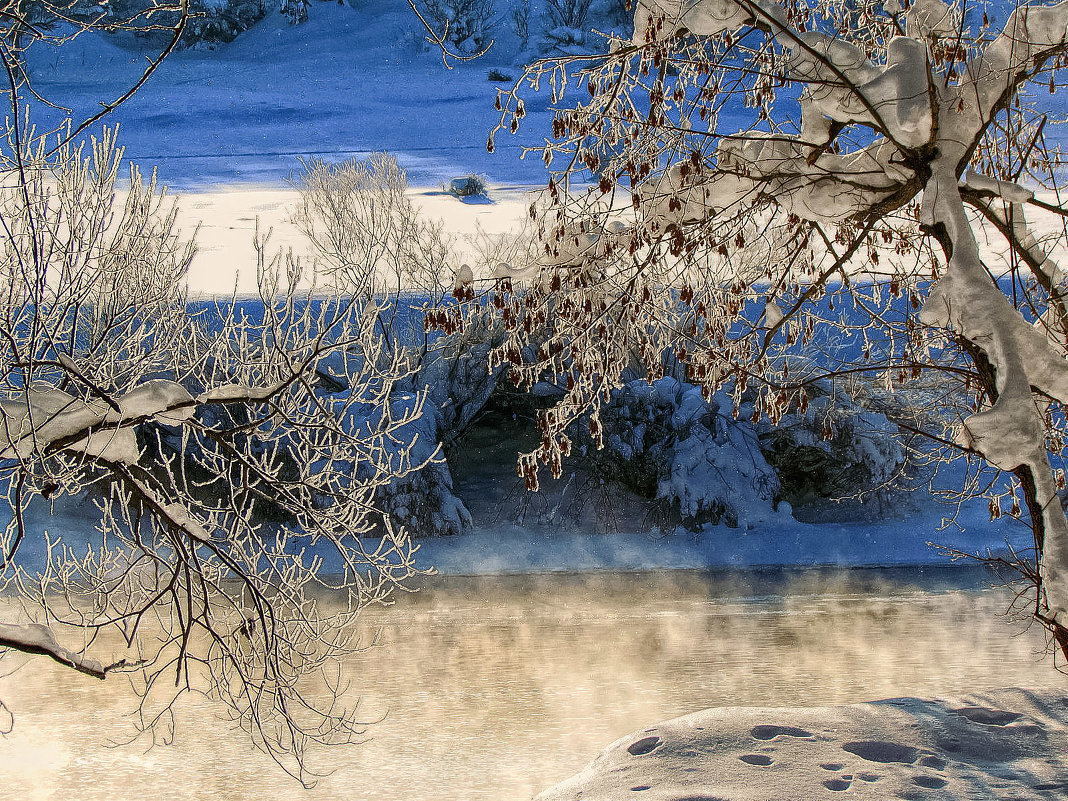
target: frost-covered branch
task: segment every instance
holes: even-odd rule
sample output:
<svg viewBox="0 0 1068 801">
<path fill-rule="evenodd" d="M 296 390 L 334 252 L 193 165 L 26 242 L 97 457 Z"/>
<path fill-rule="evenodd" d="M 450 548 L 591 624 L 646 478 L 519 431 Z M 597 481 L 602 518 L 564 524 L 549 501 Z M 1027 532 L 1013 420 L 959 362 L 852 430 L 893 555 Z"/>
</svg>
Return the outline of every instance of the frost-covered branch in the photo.
<svg viewBox="0 0 1068 801">
<path fill-rule="evenodd" d="M 384 602 L 418 572 L 415 546 L 380 504 L 380 491 L 436 459 L 436 449 L 419 441 L 425 392 L 406 383 L 413 369 L 408 352 L 383 334 L 374 277 L 365 273 L 338 282 L 284 254 L 269 254 L 264 237 L 254 242 L 261 298 L 259 308 L 232 301 L 189 302 L 183 281 L 195 248 L 183 240 L 161 191 L 133 170 L 129 190 L 117 190 L 121 154 L 110 132 L 84 149 L 21 138 L 20 167 L 0 190 L 0 474 L 12 514 L 0 533 L 0 585 L 16 595 L 28 621 L 3 621 L 7 648 L 46 656 L 100 678 L 121 667 L 132 675 L 141 698 L 137 720 L 146 733 L 167 725 L 178 695 L 194 689 L 220 701 L 266 753 L 303 782 L 311 782 L 306 753 L 312 745 L 351 742 L 365 729 L 352 704 L 339 697 L 313 697 L 306 688 L 359 646 L 351 624 L 365 604 Z M 49 536 L 47 508 L 89 502 L 98 513 L 87 547 Z M 84 635 L 85 651 L 61 650 L 52 631 Z"/>
<path fill-rule="evenodd" d="M 612 42 L 602 59 L 534 63 L 512 90 L 499 93 L 500 130 L 517 130 L 526 112 L 523 93 L 547 86 L 557 107 L 552 139 L 536 150 L 550 168 L 560 159 L 543 204 L 530 210 L 540 227 L 540 254 L 503 270 L 497 303 L 510 336 L 494 355 L 528 386 L 547 378 L 566 389 L 561 401 L 541 418 L 546 437 L 520 465 L 530 484 L 540 464 L 556 469 L 570 447 L 574 423 L 588 414 L 593 438 L 599 437 L 598 409 L 635 372 L 652 381 L 672 370 L 701 386 L 709 397 L 728 392 L 737 413 L 775 422 L 808 406 L 808 375 L 867 376 L 886 393 L 908 393 L 913 382 L 941 381 L 942 422 L 907 423 L 933 443 L 956 446 L 1009 473 L 1013 514 L 1031 513 L 1036 563 L 1022 575 L 1033 584 L 1035 615 L 1064 643 L 1068 616 L 1068 531 L 1059 498 L 1068 380 L 1063 275 L 1064 232 L 1038 240 L 1031 215 L 1065 212 L 1055 198 L 1060 159 L 1045 142 L 1050 123 L 1062 120 L 1056 76 L 1068 52 L 1068 4 L 965 8 L 938 0 L 898 2 L 731 0 L 638 0 L 632 39 Z"/>
</svg>

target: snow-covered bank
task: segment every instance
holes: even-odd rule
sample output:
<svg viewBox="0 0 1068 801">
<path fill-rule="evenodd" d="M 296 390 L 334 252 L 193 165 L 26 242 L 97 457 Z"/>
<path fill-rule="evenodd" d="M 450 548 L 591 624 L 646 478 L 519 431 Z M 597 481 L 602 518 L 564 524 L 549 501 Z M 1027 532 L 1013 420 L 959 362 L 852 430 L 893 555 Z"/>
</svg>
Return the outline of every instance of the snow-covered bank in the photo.
<svg viewBox="0 0 1068 801">
<path fill-rule="evenodd" d="M 1068 696 L 1011 689 L 945 699 L 903 698 L 852 706 L 812 708 L 723 708 L 706 710 L 642 730 L 613 743 L 579 774 L 538 796 L 539 801 L 806 801 L 844 796 L 874 799 L 1056 799 L 1068 795 Z"/>
<path fill-rule="evenodd" d="M 292 187 L 242 185 L 178 193 L 178 222 L 182 230 L 191 236 L 195 230 L 198 253 L 191 265 L 188 280 L 191 291 L 195 296 L 229 295 L 236 290 L 240 296 L 256 295 L 256 263 L 252 245 L 257 226 L 262 235 L 271 230 L 271 251 L 292 249 L 298 255 L 308 255 L 308 242 L 290 221 L 300 197 L 298 191 Z M 480 229 L 490 234 L 500 234 L 515 229 L 527 211 L 534 186 L 494 186 L 489 187 L 488 196 L 478 203 L 464 202 L 431 186 L 410 189 L 409 194 L 417 208 L 427 219 L 442 220 L 448 233 L 455 238 L 459 257 L 466 257 L 463 237 L 473 235 Z"/>
<path fill-rule="evenodd" d="M 1022 524 L 1010 525 L 1005 517 L 997 525 L 981 519 L 985 509 L 976 504 L 971 512 L 960 517 L 958 524 L 938 531 L 939 519 L 928 514 L 901 519 L 812 524 L 781 520 L 772 525 L 748 531 L 724 526 L 705 528 L 701 533 L 665 535 L 626 533 L 601 535 L 574 533 L 551 534 L 512 526 L 455 537 L 421 539 L 418 561 L 445 574 L 474 575 L 605 570 L 624 571 L 830 565 L 856 567 L 952 564 L 946 555 L 931 543 L 971 553 L 1004 552 L 1008 541 L 1017 551 L 1028 546 L 1031 534 Z"/>
</svg>

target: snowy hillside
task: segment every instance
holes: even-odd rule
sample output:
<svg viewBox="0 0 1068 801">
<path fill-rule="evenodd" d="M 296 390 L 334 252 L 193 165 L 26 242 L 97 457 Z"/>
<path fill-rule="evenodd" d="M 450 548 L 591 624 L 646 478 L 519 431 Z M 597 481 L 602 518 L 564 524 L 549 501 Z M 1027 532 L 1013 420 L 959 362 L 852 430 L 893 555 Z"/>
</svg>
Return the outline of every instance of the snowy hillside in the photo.
<svg viewBox="0 0 1068 801">
<path fill-rule="evenodd" d="M 397 153 L 414 186 L 436 186 L 459 174 L 485 173 L 495 182 L 537 184 L 545 179 L 540 160 L 518 160 L 520 144 L 540 141 L 550 124 L 543 104 L 532 103 L 522 136 L 501 141 L 494 155 L 486 152 L 486 136 L 499 117 L 492 106 L 498 84 L 487 79 L 491 69 L 516 78 L 520 45 L 509 23 L 501 24 L 495 47 L 484 58 L 447 68 L 403 0 L 378 2 L 314 3 L 307 23 L 294 26 L 275 11 L 233 41 L 214 50 L 189 49 L 173 53 L 139 93 L 108 119 L 121 124 L 123 141 L 132 160 L 159 167 L 162 180 L 173 187 L 186 189 L 220 184 L 281 183 L 297 168 L 299 156 L 339 160 L 381 149 Z M 32 50 L 30 68 L 38 91 L 83 113 L 121 94 L 144 66 L 145 42 L 131 37 L 88 34 L 61 48 Z"/>
</svg>

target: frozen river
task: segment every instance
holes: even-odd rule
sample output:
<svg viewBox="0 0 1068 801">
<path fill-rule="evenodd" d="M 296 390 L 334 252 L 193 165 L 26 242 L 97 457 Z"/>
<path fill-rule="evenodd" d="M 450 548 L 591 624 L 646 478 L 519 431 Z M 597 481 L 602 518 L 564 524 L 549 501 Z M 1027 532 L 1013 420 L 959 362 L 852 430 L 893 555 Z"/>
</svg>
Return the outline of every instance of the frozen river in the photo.
<svg viewBox="0 0 1068 801">
<path fill-rule="evenodd" d="M 1064 687 L 1066 680 L 1039 653 L 1043 637 L 1003 618 L 1009 594 L 979 570 L 931 569 L 607 574 L 430 579 L 421 592 L 400 598 L 394 607 L 370 611 L 364 621 L 369 640 L 376 631 L 383 646 L 364 653 L 350 669 L 367 719 L 386 718 L 370 728 L 366 744 L 317 755 L 319 767 L 334 771 L 309 792 L 303 791 L 198 702 L 182 709 L 175 744 L 146 750 L 144 743 L 108 748 L 128 735 L 131 697 L 121 678 L 103 683 L 37 661 L 0 681 L 0 694 L 16 713 L 16 732 L 0 741 L 0 762 L 7 797 L 24 799 L 314 799 L 523 800 L 574 772 L 612 740 L 658 720 L 712 706 L 823 705 L 906 695 L 941 695 L 1007 686 Z"/>
</svg>

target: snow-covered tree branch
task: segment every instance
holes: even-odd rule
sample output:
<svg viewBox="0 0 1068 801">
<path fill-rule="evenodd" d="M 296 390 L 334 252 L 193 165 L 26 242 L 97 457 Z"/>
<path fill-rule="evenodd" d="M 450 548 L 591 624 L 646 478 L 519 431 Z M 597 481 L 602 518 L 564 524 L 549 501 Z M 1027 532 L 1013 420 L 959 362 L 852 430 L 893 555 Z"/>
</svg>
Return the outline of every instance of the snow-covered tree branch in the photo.
<svg viewBox="0 0 1068 801">
<path fill-rule="evenodd" d="M 434 459 L 436 444 L 422 443 L 412 423 L 422 415 L 423 392 L 403 384 L 411 371 L 408 355 L 382 334 L 376 297 L 366 276 L 332 283 L 288 254 L 270 254 L 266 234 L 255 241 L 260 298 L 252 304 L 240 300 L 190 301 L 184 278 L 196 248 L 182 238 L 163 190 L 131 168 L 128 188 L 120 189 L 121 153 L 110 130 L 84 147 L 24 128 L 7 134 L 0 202 L 0 478 L 10 514 L 0 533 L 0 589 L 7 590 L 0 625 L 0 655 L 43 656 L 97 678 L 127 672 L 140 693 L 138 727 L 166 735 L 175 699 L 191 690 L 216 698 L 265 751 L 296 777 L 311 781 L 305 755 L 309 745 L 352 742 L 365 729 L 335 673 L 339 658 L 360 647 L 352 623 L 364 605 L 386 601 L 416 573 L 415 546 L 382 510 L 378 492 Z M 55 534 L 49 507 L 90 503 L 98 514 L 85 531 Z"/>
<path fill-rule="evenodd" d="M 611 40 L 606 57 L 541 61 L 498 98 L 502 129 L 516 130 L 525 114 L 524 93 L 548 84 L 557 108 L 552 138 L 535 152 L 557 170 L 548 188 L 548 211 L 530 210 L 541 223 L 543 251 L 537 260 L 501 273 L 524 282 L 518 291 L 498 285 L 510 334 L 497 358 L 514 362 L 527 385 L 551 374 L 568 387 L 563 401 L 543 416 L 543 445 L 520 461 L 533 485 L 539 463 L 558 468 L 571 443 L 567 429 L 588 412 L 596 436 L 600 404 L 635 366 L 652 380 L 674 361 L 708 394 L 727 390 L 740 411 L 773 421 L 808 404 L 808 389 L 826 374 L 868 373 L 896 393 L 936 370 L 947 384 L 944 431 L 925 431 L 932 443 L 950 443 L 1009 473 L 1014 515 L 1021 493 L 1035 534 L 1035 552 L 1021 570 L 1034 583 L 1033 612 L 1068 656 L 1068 530 L 1058 493 L 1068 373 L 1065 339 L 1062 207 L 1058 196 L 1060 153 L 1047 146 L 1044 131 L 1059 117 L 1057 72 L 1068 52 L 1068 4 L 1001 7 L 922 0 L 910 4 L 838 0 L 816 5 L 797 0 L 637 0 L 631 41 Z M 517 358 L 528 344 L 538 347 L 535 359 Z"/>
</svg>

